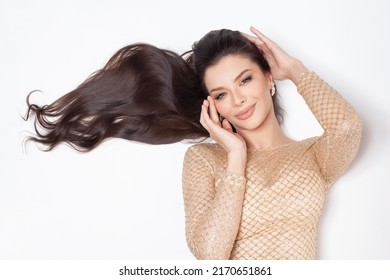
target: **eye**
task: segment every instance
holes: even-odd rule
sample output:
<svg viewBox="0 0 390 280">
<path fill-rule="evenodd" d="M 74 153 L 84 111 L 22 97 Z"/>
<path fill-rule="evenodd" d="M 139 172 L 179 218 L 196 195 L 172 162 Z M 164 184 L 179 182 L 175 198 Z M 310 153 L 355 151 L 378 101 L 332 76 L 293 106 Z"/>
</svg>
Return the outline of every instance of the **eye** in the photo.
<svg viewBox="0 0 390 280">
<path fill-rule="evenodd" d="M 218 100 L 224 97 L 226 94 L 225 92 L 221 92 L 223 93 L 219 93 L 215 95 L 214 99 L 217 100 Z"/>
<path fill-rule="evenodd" d="M 242 85 L 246 84 L 253 79 L 251 78 L 253 77 L 249 76 L 245 78 L 241 81 L 240 85 Z"/>
</svg>

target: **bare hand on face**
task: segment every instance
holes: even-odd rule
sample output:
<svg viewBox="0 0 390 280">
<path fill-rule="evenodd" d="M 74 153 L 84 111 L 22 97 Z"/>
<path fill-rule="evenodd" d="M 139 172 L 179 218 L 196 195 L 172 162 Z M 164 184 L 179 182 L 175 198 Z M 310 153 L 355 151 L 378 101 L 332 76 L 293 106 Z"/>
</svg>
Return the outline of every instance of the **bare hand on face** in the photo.
<svg viewBox="0 0 390 280">
<path fill-rule="evenodd" d="M 208 131 L 211 137 L 227 152 L 228 156 L 228 170 L 240 174 L 244 174 L 245 170 L 246 162 L 247 149 L 245 140 L 238 134 L 233 132 L 231 124 L 225 119 L 223 120 L 221 124 L 213 99 L 209 96 L 207 100 L 205 100 L 202 106 L 201 113 L 200 122 L 204 128 Z M 209 115 L 208 110 L 210 113 Z"/>
<path fill-rule="evenodd" d="M 246 151 L 246 144 L 243 138 L 238 134 L 233 132 L 232 126 L 230 124 L 225 118 L 221 123 L 213 100 L 210 96 L 209 98 L 203 102 L 200 121 L 204 128 L 209 132 L 211 137 L 220 145 L 222 146 L 227 153 L 238 151 L 245 149 Z M 208 112 L 209 109 L 210 115 Z"/>
<path fill-rule="evenodd" d="M 243 33 L 241 33 L 244 37 L 256 45 L 258 49 L 262 51 L 271 69 L 271 74 L 273 78 L 277 80 L 291 79 L 296 85 L 300 74 L 307 71 L 307 68 L 303 65 L 301 61 L 289 55 L 274 42 L 264 35 L 259 31 L 252 26 L 250 29 L 252 33 L 257 36 L 253 36 Z"/>
</svg>

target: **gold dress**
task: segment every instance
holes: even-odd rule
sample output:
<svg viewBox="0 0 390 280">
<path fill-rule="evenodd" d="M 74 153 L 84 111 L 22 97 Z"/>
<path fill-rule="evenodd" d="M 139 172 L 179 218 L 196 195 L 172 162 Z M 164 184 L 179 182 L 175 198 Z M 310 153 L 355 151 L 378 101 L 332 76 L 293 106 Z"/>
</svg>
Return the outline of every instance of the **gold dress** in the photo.
<svg viewBox="0 0 390 280">
<path fill-rule="evenodd" d="M 316 259 L 316 241 L 319 222 L 328 188 L 339 175 L 343 173 L 356 155 L 359 145 L 361 133 L 361 124 L 358 114 L 337 92 L 313 72 L 308 72 L 300 76 L 297 89 L 324 130 L 323 135 L 305 140 L 264 149 L 248 150 L 246 170 L 245 177 L 226 171 L 227 161 L 227 153 L 217 144 L 196 144 L 188 149 L 185 156 L 183 170 L 183 191 L 184 199 L 187 243 L 194 256 L 199 259 Z"/>
</svg>

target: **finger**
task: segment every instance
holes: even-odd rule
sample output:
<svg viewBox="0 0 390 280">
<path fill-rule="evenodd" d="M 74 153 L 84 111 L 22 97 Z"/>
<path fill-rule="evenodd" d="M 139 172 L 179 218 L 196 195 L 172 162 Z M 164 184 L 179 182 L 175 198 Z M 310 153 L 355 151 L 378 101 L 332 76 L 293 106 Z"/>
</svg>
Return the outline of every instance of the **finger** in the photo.
<svg viewBox="0 0 390 280">
<path fill-rule="evenodd" d="M 213 98 L 209 96 L 208 98 L 209 104 L 210 116 L 211 120 L 215 123 L 219 123 L 219 118 L 218 114 Z"/>
<path fill-rule="evenodd" d="M 222 127 L 226 130 L 233 132 L 233 129 L 230 123 L 225 118 L 222 122 Z"/>
<path fill-rule="evenodd" d="M 255 40 L 259 40 L 258 38 L 252 35 L 242 32 L 240 32 L 241 35 L 249 40 L 252 40 L 250 41 Z"/>
<path fill-rule="evenodd" d="M 205 101 L 201 108 L 200 122 L 204 128 L 208 131 L 209 131 L 208 124 L 207 126 L 206 118 L 208 118 L 208 114 L 207 111 L 208 107 L 205 105 Z"/>
<path fill-rule="evenodd" d="M 266 44 L 269 43 L 273 43 L 272 40 L 271 40 L 263 34 L 258 30 L 255 27 L 251 26 L 250 29 L 251 32 L 257 36 L 260 40 Z"/>
<path fill-rule="evenodd" d="M 201 120 L 200 121 L 203 127 L 211 134 L 211 130 L 213 130 L 215 126 L 220 127 L 220 126 L 215 123 L 210 117 L 209 113 L 208 112 L 209 106 L 209 102 L 206 100 L 205 100 L 202 106 L 201 116 Z"/>
<path fill-rule="evenodd" d="M 265 44 L 264 43 L 260 38 L 250 35 L 241 32 L 241 35 L 248 40 L 254 44 L 259 48 L 263 48 L 261 47 Z"/>
</svg>

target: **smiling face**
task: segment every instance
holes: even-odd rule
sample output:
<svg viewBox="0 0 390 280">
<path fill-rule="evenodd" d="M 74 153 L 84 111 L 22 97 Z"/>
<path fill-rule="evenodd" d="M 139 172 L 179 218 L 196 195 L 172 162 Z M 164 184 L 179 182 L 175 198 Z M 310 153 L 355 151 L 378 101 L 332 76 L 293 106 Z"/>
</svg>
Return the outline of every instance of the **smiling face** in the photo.
<svg viewBox="0 0 390 280">
<path fill-rule="evenodd" d="M 272 98 L 270 92 L 273 85 L 272 76 L 268 73 L 264 73 L 255 62 L 244 56 L 240 55 L 229 55 L 220 59 L 218 63 L 206 69 L 204 80 L 207 90 L 214 100 L 217 111 L 235 127 L 238 132 L 245 130 L 254 130 L 260 127 L 271 118 L 276 119 L 273 106 Z"/>
</svg>

